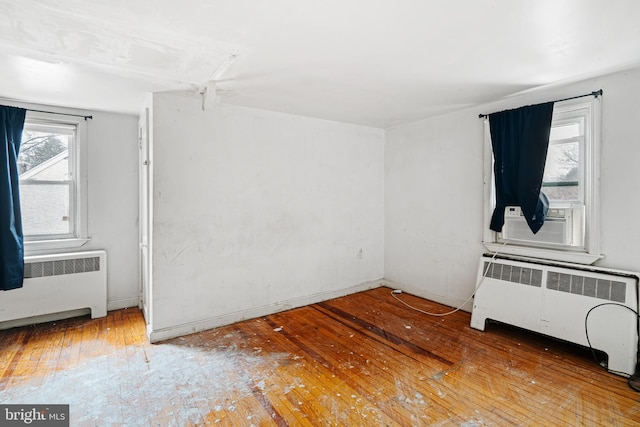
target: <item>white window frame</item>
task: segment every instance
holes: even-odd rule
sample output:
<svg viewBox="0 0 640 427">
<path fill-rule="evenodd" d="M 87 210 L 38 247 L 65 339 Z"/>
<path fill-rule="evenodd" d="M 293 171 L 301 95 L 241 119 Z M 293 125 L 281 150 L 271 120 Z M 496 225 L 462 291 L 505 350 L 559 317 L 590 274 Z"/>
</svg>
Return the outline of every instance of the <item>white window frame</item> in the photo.
<svg viewBox="0 0 640 427">
<path fill-rule="evenodd" d="M 563 248 L 559 249 L 553 245 L 542 245 L 538 244 L 530 246 L 520 244 L 516 245 L 500 242 L 498 233 L 488 229 L 495 204 L 495 189 L 493 171 L 493 158 L 488 117 L 484 118 L 484 225 L 483 244 L 489 251 L 520 256 L 584 264 L 591 264 L 604 257 L 601 253 L 600 234 L 600 197 L 599 193 L 600 181 L 601 98 L 593 96 L 554 103 L 554 114 L 568 111 L 586 109 L 590 118 L 585 128 L 585 146 L 580 163 L 584 170 L 581 183 L 584 193 L 585 215 L 585 225 L 584 248 Z"/>
<path fill-rule="evenodd" d="M 55 114 L 28 110 L 26 114 L 25 123 L 48 125 L 52 126 L 75 127 L 75 137 L 72 145 L 69 149 L 69 169 L 73 182 L 70 191 L 70 202 L 69 213 L 74 226 L 70 235 L 48 235 L 25 237 L 24 245 L 26 255 L 30 255 L 54 252 L 81 247 L 89 241 L 88 235 L 87 212 L 87 161 L 88 127 L 85 118 L 59 114 Z"/>
</svg>

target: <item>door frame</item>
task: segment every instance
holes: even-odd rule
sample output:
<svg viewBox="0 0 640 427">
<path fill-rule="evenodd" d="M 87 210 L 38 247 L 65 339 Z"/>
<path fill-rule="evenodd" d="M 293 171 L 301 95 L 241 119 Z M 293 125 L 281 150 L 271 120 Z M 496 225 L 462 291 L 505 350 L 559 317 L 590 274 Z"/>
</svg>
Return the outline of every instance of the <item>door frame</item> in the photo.
<svg viewBox="0 0 640 427">
<path fill-rule="evenodd" d="M 152 260 L 151 251 L 152 223 L 151 172 L 151 156 L 149 126 L 149 109 L 145 108 L 140 117 L 139 122 L 139 236 L 139 307 L 142 309 L 148 331 L 152 322 Z"/>
</svg>

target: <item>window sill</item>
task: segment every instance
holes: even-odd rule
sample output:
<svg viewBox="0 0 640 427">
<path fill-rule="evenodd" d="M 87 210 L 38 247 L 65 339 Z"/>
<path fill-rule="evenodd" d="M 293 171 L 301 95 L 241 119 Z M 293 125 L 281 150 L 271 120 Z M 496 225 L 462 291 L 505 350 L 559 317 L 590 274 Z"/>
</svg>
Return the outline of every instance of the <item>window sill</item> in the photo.
<svg viewBox="0 0 640 427">
<path fill-rule="evenodd" d="M 564 262 L 587 265 L 591 265 L 605 256 L 598 254 L 592 254 L 584 252 L 578 252 L 564 251 L 542 248 L 536 248 L 497 243 L 483 242 L 483 245 L 490 251 L 496 253 L 514 255 L 525 257 Z"/>
<path fill-rule="evenodd" d="M 25 249 L 25 256 L 30 255 L 38 255 L 42 254 L 62 251 L 68 249 L 79 248 L 91 240 L 87 238 L 71 238 L 69 239 L 50 240 L 32 241 L 25 241 L 24 245 Z"/>
</svg>

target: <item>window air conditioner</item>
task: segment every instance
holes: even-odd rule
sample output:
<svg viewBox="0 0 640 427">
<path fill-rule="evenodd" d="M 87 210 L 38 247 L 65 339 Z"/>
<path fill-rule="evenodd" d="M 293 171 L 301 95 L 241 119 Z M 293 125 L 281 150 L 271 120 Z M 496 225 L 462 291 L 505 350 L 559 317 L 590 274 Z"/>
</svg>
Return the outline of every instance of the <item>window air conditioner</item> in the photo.
<svg viewBox="0 0 640 427">
<path fill-rule="evenodd" d="M 570 207 L 554 208 L 549 208 L 543 227 L 535 234 L 532 233 L 524 217 L 520 207 L 516 206 L 507 206 L 505 209 L 505 221 L 502 232 L 502 239 L 504 240 L 528 243 L 538 243 L 551 244 L 565 246 L 582 246 L 583 242 L 582 220 L 584 213 L 584 207 L 581 205 L 574 205 Z"/>
</svg>

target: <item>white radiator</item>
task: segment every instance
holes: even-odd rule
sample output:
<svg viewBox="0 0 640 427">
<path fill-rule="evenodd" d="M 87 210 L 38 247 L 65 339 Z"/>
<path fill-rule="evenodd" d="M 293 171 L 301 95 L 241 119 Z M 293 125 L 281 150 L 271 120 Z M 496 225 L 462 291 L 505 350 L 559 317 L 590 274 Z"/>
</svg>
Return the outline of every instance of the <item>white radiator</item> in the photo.
<svg viewBox="0 0 640 427">
<path fill-rule="evenodd" d="M 486 255 L 481 258 L 470 326 L 484 331 L 486 319 L 490 319 L 519 327 L 588 347 L 587 334 L 592 348 L 605 352 L 608 356 L 608 369 L 614 373 L 632 375 L 636 368 L 638 344 L 638 319 L 634 312 L 638 312 L 638 276 L 630 273 L 598 269 L 594 267 L 564 264 L 547 264 L 515 259 L 495 259 L 492 263 L 490 256 Z M 585 332 L 585 319 L 588 313 L 587 329 Z"/>
<path fill-rule="evenodd" d="M 70 317 L 64 313 L 90 308 L 92 318 L 103 317 L 107 315 L 107 260 L 105 251 L 87 251 L 74 253 L 25 257 L 25 271 L 23 287 L 7 291 L 0 291 L 0 329 L 36 322 L 38 316 L 62 314 L 54 318 Z M 44 317 L 43 321 L 53 319 Z M 30 320 L 21 322 L 24 318 Z"/>
</svg>

